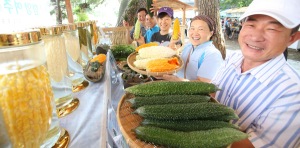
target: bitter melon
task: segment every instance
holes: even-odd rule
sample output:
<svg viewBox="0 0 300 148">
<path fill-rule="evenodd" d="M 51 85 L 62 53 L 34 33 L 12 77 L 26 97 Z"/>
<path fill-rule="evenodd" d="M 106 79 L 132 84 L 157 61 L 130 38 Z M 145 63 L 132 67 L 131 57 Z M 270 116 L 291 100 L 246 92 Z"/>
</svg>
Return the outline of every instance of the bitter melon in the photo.
<svg viewBox="0 0 300 148">
<path fill-rule="evenodd" d="M 152 18 L 154 13 L 152 12 L 151 12 L 150 8 L 154 7 L 152 6 L 153 2 L 152 0 L 147 0 L 147 10 L 150 17 Z"/>
<path fill-rule="evenodd" d="M 221 104 L 208 102 L 204 102 L 206 103 L 200 103 L 178 104 L 156 105 L 147 105 L 140 107 L 133 112 L 132 113 L 132 114 L 136 113 L 145 118 L 153 119 L 166 120 L 180 120 L 201 119 L 205 119 L 214 117 L 219 116 L 230 113 L 234 113 L 234 110 L 231 108 Z"/>
<path fill-rule="evenodd" d="M 164 82 L 150 83 L 137 85 L 130 87 L 126 88 L 125 91 L 133 94 L 136 96 L 149 96 L 168 95 L 208 95 L 209 93 L 213 93 L 222 89 L 218 89 L 216 85 L 210 83 L 200 82 L 174 82 L 168 81 L 170 82 Z"/>
<path fill-rule="evenodd" d="M 226 114 L 219 116 L 208 118 L 207 120 L 222 121 L 228 121 L 232 120 L 239 119 L 238 115 L 234 113 L 229 113 L 227 114 Z"/>
<path fill-rule="evenodd" d="M 201 95 L 170 95 L 168 96 L 161 96 L 143 97 L 139 97 L 133 98 L 129 100 L 126 100 L 126 102 L 130 102 L 132 105 L 132 107 L 137 108 L 146 105 L 151 105 L 176 104 L 194 103 L 207 102 L 208 102 L 210 98 L 209 96 Z"/>
<path fill-rule="evenodd" d="M 160 120 L 146 119 L 140 123 L 142 125 L 146 125 L 163 128 L 178 131 L 185 131 L 183 132 L 194 131 L 207 130 L 211 129 L 220 128 L 226 127 L 235 129 L 239 129 L 239 126 L 222 121 L 203 120 L 180 120 L 176 121 L 172 120 Z"/>
<path fill-rule="evenodd" d="M 248 135 L 242 132 L 232 128 L 223 128 L 200 131 L 187 132 L 175 131 L 156 127 L 148 126 L 140 126 L 133 129 L 132 129 L 136 134 L 137 137 L 142 140 L 156 144 L 170 147 L 191 148 L 218 148 L 230 145 L 231 143 L 245 139 L 249 137 Z"/>
<path fill-rule="evenodd" d="M 128 22 L 128 18 L 126 13 L 124 16 L 124 20 L 127 22 Z"/>
</svg>

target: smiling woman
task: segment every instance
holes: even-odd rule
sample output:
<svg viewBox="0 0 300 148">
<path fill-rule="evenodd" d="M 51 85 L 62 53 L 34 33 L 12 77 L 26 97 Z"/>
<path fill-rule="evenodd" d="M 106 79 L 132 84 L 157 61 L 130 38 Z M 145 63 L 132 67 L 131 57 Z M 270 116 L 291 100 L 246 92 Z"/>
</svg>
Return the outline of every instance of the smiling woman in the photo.
<svg viewBox="0 0 300 148">
<path fill-rule="evenodd" d="M 184 81 L 187 79 L 190 81 L 196 81 L 211 82 L 211 80 L 215 75 L 217 71 L 221 65 L 223 61 L 221 53 L 216 49 L 211 40 L 214 35 L 216 35 L 216 26 L 215 22 L 211 17 L 204 15 L 200 15 L 193 18 L 191 22 L 191 26 L 188 33 L 190 38 L 191 43 L 185 46 L 182 53 L 181 57 L 184 61 L 185 65 L 178 73 L 178 77 L 170 75 L 166 75 L 161 78 L 163 79 L 173 81 Z"/>
</svg>

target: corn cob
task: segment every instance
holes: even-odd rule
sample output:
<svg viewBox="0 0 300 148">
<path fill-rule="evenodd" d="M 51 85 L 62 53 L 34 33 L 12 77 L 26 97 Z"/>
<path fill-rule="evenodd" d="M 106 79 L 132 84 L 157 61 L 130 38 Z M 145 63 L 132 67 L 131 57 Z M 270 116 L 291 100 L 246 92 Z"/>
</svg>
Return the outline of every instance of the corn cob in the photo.
<svg viewBox="0 0 300 148">
<path fill-rule="evenodd" d="M 152 47 L 147 47 L 140 49 L 138 53 L 139 53 L 139 55 L 142 59 L 153 58 L 168 58 L 173 56 L 176 55 L 176 51 L 175 51 L 172 49 L 168 47 L 160 46 L 150 46 Z"/>
<path fill-rule="evenodd" d="M 132 105 L 132 107 L 137 108 L 142 106 L 147 105 L 172 104 L 192 103 L 207 102 L 208 102 L 210 98 L 209 96 L 201 95 L 171 95 L 167 96 L 162 96 L 144 97 L 136 97 L 129 100 L 126 100 L 126 102 L 130 102 Z"/>
<path fill-rule="evenodd" d="M 154 105 L 147 105 L 140 107 L 133 112 L 132 113 L 132 114 L 136 113 L 145 118 L 163 120 L 188 120 L 205 119 L 214 117 L 219 116 L 230 113 L 234 113 L 234 110 L 231 108 L 221 104 L 208 102 L 204 102 L 206 103 L 198 103 L 180 104 L 176 104 Z"/>
<path fill-rule="evenodd" d="M 239 129 L 239 126 L 235 125 L 236 124 L 231 124 L 227 122 L 221 121 L 203 120 L 181 120 L 177 121 L 169 120 L 160 120 L 146 119 L 139 124 L 141 125 L 145 125 L 163 128 L 172 130 L 181 131 L 187 132 L 192 131 L 206 130 L 218 128 L 229 127 L 227 128 Z"/>
<path fill-rule="evenodd" d="M 125 91 L 133 94 L 137 96 L 150 96 L 169 95 L 208 95 L 222 89 L 218 89 L 216 85 L 210 83 L 200 82 L 158 82 L 156 83 L 151 83 L 136 85 L 126 88 Z"/>
<path fill-rule="evenodd" d="M 144 44 L 140 46 L 135 49 L 137 52 L 142 48 L 154 46 L 158 46 L 158 44 L 156 43 L 146 43 L 148 44 Z"/>
<path fill-rule="evenodd" d="M 152 6 L 153 2 L 152 0 L 147 0 L 147 10 L 150 17 L 152 18 L 154 14 L 155 13 L 151 12 L 150 8 L 154 7 Z"/>
<path fill-rule="evenodd" d="M 249 137 L 248 135 L 242 132 L 232 128 L 226 128 L 214 129 L 203 131 L 184 132 L 178 131 L 174 131 L 166 129 L 156 127 L 146 126 L 139 126 L 134 129 L 131 130 L 136 133 L 136 135 L 139 139 L 147 141 L 152 143 L 170 147 L 191 148 L 218 148 L 227 146 L 234 142 L 239 141 L 245 139 Z"/>
<path fill-rule="evenodd" d="M 149 61 L 146 66 L 146 70 L 152 72 L 163 72 L 175 70 L 177 68 L 179 64 L 178 60 L 175 56 L 175 58 L 169 59 L 157 59 Z"/>
<path fill-rule="evenodd" d="M 147 65 L 147 64 L 149 61 L 157 59 L 158 58 L 150 58 L 148 59 L 143 59 L 134 61 L 134 63 L 133 63 L 136 68 L 141 69 L 146 69 Z"/>
<path fill-rule="evenodd" d="M 36 148 L 40 146 L 43 142 L 46 137 L 47 133 L 49 129 L 52 117 L 53 99 L 52 87 L 50 82 L 49 75 L 46 70 L 44 66 L 40 66 L 24 71 L 17 72 L 12 74 L 0 75 L 0 101 L 1 106 L 9 133 L 10 137 L 12 141 L 13 147 L 17 147 Z"/>
<path fill-rule="evenodd" d="M 135 35 L 135 38 L 136 40 L 139 39 L 140 31 L 141 31 L 140 22 L 138 19 L 135 25 L 135 33 L 134 31 Z"/>
<path fill-rule="evenodd" d="M 180 23 L 177 17 L 174 22 L 173 31 L 173 39 L 176 40 L 178 39 L 178 34 L 180 31 Z"/>
</svg>

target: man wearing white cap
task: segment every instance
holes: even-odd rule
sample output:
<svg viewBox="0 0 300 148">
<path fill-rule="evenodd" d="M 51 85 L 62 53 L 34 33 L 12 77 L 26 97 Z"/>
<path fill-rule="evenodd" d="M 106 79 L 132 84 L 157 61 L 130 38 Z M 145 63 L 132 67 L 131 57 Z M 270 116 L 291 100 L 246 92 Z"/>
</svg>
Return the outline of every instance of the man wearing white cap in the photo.
<svg viewBox="0 0 300 148">
<path fill-rule="evenodd" d="M 218 71 L 212 82 L 224 91 L 219 91 L 212 95 L 221 103 L 234 109 L 240 118 L 240 120 L 235 120 L 232 123 L 240 126 L 242 131 L 246 132 L 250 137 L 247 139 L 233 144 L 232 147 L 237 147 L 241 148 L 248 147 L 258 147 L 265 148 L 269 147 L 284 148 L 298 148 L 300 144 L 300 76 L 286 61 L 282 54 L 289 45 L 300 39 L 300 31 L 298 31 L 300 20 L 300 0 L 254 0 L 240 19 L 246 19 L 239 36 L 239 43 L 241 47 L 241 53 L 237 52 L 230 55 Z"/>
</svg>

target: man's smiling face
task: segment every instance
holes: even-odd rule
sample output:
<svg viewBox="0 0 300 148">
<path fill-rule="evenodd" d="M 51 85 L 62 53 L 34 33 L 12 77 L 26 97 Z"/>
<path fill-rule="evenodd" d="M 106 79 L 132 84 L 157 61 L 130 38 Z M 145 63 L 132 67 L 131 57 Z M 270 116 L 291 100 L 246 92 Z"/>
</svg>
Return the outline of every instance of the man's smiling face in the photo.
<svg viewBox="0 0 300 148">
<path fill-rule="evenodd" d="M 263 15 L 252 15 L 247 18 L 240 33 L 238 41 L 241 47 L 242 52 L 245 58 L 246 59 L 255 62 L 265 62 L 282 54 L 286 48 L 290 45 L 291 35 L 291 29 L 286 28 L 275 19 L 269 16 Z"/>
</svg>

